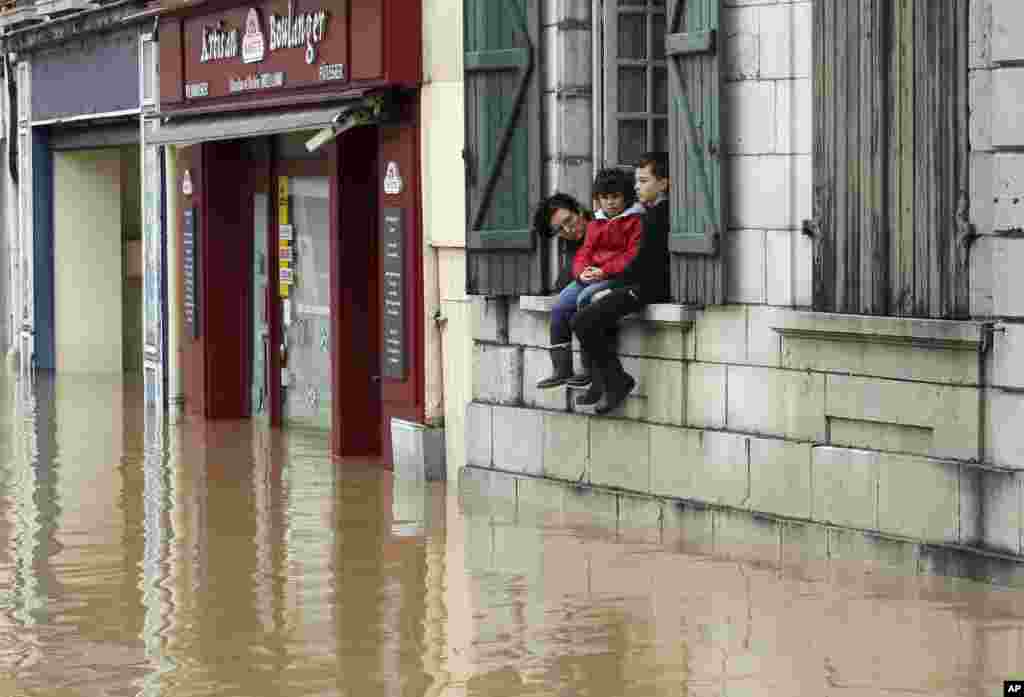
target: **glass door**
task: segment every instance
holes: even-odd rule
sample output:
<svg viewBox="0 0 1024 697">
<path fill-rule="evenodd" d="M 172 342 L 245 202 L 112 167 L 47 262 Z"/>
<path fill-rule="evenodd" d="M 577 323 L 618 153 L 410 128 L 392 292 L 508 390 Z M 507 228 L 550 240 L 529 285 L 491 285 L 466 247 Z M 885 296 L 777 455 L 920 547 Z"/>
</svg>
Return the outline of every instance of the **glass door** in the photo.
<svg viewBox="0 0 1024 697">
<path fill-rule="evenodd" d="M 268 285 L 270 278 L 269 260 L 267 246 L 267 223 L 269 215 L 270 197 L 265 193 L 255 193 L 253 201 L 254 221 L 253 232 L 252 303 L 252 356 L 250 412 L 252 417 L 265 419 L 269 418 L 268 398 L 270 387 L 269 381 L 270 349 L 270 332 L 268 312 Z"/>
<path fill-rule="evenodd" d="M 330 231 L 328 196 L 329 181 L 327 177 L 288 177 L 290 227 L 280 234 L 280 253 L 291 271 L 285 274 L 290 282 L 288 297 L 282 300 L 284 346 L 282 379 L 283 393 L 283 419 L 288 423 L 330 430 L 332 410 L 330 324 Z"/>
</svg>

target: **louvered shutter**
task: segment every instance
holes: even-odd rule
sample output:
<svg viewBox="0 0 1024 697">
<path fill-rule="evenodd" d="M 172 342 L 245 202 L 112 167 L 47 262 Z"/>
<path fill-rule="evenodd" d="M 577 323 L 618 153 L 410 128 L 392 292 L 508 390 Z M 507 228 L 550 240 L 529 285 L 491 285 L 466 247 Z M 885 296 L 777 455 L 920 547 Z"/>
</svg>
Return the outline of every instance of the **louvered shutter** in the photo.
<svg viewBox="0 0 1024 697">
<path fill-rule="evenodd" d="M 667 11 L 666 57 L 669 73 L 669 144 L 671 177 L 671 224 L 670 247 L 675 254 L 673 265 L 673 297 L 677 302 L 702 305 L 724 303 L 724 270 L 719 252 L 726 223 L 722 157 L 722 37 L 720 31 L 720 0 L 669 0 Z"/>
<path fill-rule="evenodd" d="M 464 66 L 466 138 L 464 156 L 466 162 L 468 272 L 469 292 L 492 295 L 541 293 L 543 250 L 531 228 L 532 209 L 542 196 L 539 38 L 540 34 L 539 0 L 464 0 L 465 47 Z"/>
</svg>

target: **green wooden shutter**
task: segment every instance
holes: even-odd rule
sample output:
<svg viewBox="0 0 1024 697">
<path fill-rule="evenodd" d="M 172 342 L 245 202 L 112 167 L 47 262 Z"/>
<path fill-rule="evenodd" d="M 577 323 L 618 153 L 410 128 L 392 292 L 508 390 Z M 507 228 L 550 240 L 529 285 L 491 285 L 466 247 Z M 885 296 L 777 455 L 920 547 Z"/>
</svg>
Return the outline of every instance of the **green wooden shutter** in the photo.
<svg viewBox="0 0 1024 697">
<path fill-rule="evenodd" d="M 675 0 L 669 3 L 666 54 L 669 69 L 670 161 L 672 176 L 672 250 L 680 253 L 716 254 L 724 225 L 724 196 L 721 160 L 721 97 L 720 0 Z"/>
<path fill-rule="evenodd" d="M 537 49 L 540 29 L 539 0 L 464 0 L 465 52 L 464 61 L 466 136 L 465 145 L 468 225 L 467 240 L 470 249 L 495 250 L 534 250 L 535 236 L 531 229 L 532 208 L 541 197 L 541 142 L 539 58 Z"/>
<path fill-rule="evenodd" d="M 670 249 L 674 252 L 672 266 L 672 295 L 676 302 L 694 305 L 720 304 L 725 302 L 725 271 L 723 257 L 719 252 L 726 224 L 725 192 L 722 169 L 722 36 L 720 30 L 721 0 L 669 0 L 667 9 L 666 56 L 669 73 L 669 145 L 671 181 L 671 224 Z"/>
</svg>

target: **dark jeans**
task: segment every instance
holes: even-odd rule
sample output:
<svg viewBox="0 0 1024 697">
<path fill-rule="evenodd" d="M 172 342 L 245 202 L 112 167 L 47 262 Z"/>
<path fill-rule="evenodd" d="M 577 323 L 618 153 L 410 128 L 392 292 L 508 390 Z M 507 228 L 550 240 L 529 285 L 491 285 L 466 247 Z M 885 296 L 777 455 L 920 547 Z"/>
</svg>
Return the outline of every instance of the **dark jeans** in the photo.
<svg viewBox="0 0 1024 697">
<path fill-rule="evenodd" d="M 594 294 L 615 284 L 616 280 L 606 280 L 585 284 L 575 280 L 561 291 L 551 313 L 550 330 L 550 342 L 552 346 L 564 345 L 571 342 L 571 322 L 577 311 L 588 306 Z"/>
<path fill-rule="evenodd" d="M 631 288 L 618 288 L 612 290 L 577 313 L 572 321 L 572 329 L 578 338 L 584 350 L 600 365 L 614 357 L 619 320 L 626 315 L 639 311 L 644 305 Z"/>
</svg>

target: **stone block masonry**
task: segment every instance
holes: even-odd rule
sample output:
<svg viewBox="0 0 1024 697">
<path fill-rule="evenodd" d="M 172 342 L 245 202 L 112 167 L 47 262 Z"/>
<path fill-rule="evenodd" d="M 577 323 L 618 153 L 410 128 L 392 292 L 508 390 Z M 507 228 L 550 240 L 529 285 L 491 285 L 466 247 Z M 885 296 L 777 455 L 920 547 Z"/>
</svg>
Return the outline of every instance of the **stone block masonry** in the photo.
<svg viewBox="0 0 1024 697">
<path fill-rule="evenodd" d="M 1023 449 L 1016 441 L 1019 429 L 997 428 L 1020 409 L 1012 358 L 1013 328 L 989 341 L 985 323 L 826 315 L 779 307 L 731 305 L 698 310 L 658 305 L 622 322 L 619 347 L 625 369 L 637 378 L 638 384 L 621 409 L 606 418 L 574 410 L 572 389 L 537 390 L 533 384 L 551 369 L 546 344 L 550 298 L 520 298 L 509 302 L 481 301 L 475 355 L 474 401 L 468 413 L 467 461 L 474 466 L 644 496 L 665 497 L 878 535 L 1024 555 L 1020 476 L 1012 464 Z M 999 380 L 1005 387 L 985 387 L 986 382 Z"/>
</svg>

